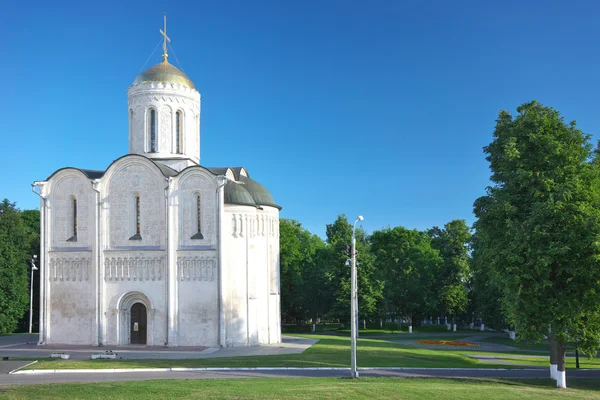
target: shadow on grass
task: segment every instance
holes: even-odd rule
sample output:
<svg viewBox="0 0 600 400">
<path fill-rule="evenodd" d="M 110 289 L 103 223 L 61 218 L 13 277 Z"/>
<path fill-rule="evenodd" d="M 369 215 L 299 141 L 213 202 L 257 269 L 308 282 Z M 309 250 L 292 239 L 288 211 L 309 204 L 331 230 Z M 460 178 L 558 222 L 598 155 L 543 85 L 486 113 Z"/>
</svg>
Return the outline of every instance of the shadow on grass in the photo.
<svg viewBox="0 0 600 400">
<path fill-rule="evenodd" d="M 513 387 L 556 388 L 556 381 L 549 379 L 515 379 L 511 380 L 507 379 L 489 378 L 452 378 L 451 380 L 463 382 L 484 383 L 493 383 Z M 578 378 L 567 379 L 567 388 L 581 390 L 591 390 L 596 391 L 600 390 L 600 381 L 594 379 Z"/>
</svg>

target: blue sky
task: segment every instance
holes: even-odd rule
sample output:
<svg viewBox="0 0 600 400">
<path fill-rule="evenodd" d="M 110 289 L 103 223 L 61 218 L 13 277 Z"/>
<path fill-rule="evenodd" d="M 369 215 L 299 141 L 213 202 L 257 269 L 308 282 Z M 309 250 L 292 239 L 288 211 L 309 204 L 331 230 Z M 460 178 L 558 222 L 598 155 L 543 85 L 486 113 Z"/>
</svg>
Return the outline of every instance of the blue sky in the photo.
<svg viewBox="0 0 600 400">
<path fill-rule="evenodd" d="M 579 127 L 597 139 L 600 128 L 600 23 L 600 3 L 592 1 L 306 1 L 111 1 L 8 1 L 3 5 L 1 70 L 4 92 L 0 99 L 2 127 L 0 198 L 8 198 L 24 210 L 40 206 L 29 185 L 64 166 L 103 169 L 127 151 L 127 89 L 159 41 L 163 11 L 168 12 L 168 32 L 179 63 L 172 54 L 170 60 L 192 79 L 202 96 L 201 135 L 201 164 L 207 166 L 247 166 L 251 176 L 266 186 L 283 209 L 281 217 L 297 219 L 309 230 L 324 237 L 325 226 L 343 212 L 351 218 L 363 213 L 367 232 L 393 225 L 424 229 L 460 218 L 473 222 L 472 203 L 488 186 L 489 169 L 481 148 L 490 142 L 497 113 L 534 99 L 561 110 L 566 120 L 577 120 Z M 145 67 L 160 61 L 159 48 Z"/>
</svg>

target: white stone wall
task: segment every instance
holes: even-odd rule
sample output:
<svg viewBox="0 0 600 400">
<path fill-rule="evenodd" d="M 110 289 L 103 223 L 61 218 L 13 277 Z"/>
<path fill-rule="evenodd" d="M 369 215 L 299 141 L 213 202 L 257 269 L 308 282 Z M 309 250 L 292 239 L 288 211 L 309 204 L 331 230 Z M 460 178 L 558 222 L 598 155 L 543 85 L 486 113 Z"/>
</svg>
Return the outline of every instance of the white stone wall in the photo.
<svg viewBox="0 0 600 400">
<path fill-rule="evenodd" d="M 226 346 L 235 346 L 277 343 L 281 342 L 279 309 L 279 251 L 278 210 L 272 207 L 265 207 L 261 210 L 254 207 L 234 205 L 226 205 L 223 237 L 224 251 L 223 277 L 224 281 L 224 298 L 226 329 Z"/>
<path fill-rule="evenodd" d="M 96 340 L 96 297 L 92 294 L 96 293 L 96 267 L 93 245 L 95 238 L 95 194 L 89 179 L 79 170 L 68 168 L 56 172 L 47 183 L 44 192 L 47 197 L 46 220 L 48 224 L 45 240 L 48 244 L 47 253 L 42 256 L 44 272 L 41 284 L 45 289 L 41 304 L 42 308 L 46 302 L 47 319 L 44 334 L 46 343 L 93 344 Z M 77 241 L 66 241 L 73 237 L 73 199 L 77 199 Z"/>
<path fill-rule="evenodd" d="M 95 194 L 89 179 L 79 170 L 69 168 L 60 171 L 52 177 L 49 187 L 49 210 L 51 214 L 52 238 L 52 249 L 69 249 L 84 248 L 91 249 L 94 232 L 94 205 Z M 66 241 L 73 236 L 73 199 L 77 199 L 77 241 Z"/>
<path fill-rule="evenodd" d="M 96 332 L 95 318 L 96 298 L 89 293 L 95 293 L 95 270 L 90 252 L 71 251 L 69 252 L 50 252 L 48 262 L 49 266 L 47 278 L 50 291 L 52 295 L 48 304 L 49 316 L 49 325 L 47 335 L 47 343 L 89 344 L 94 343 Z"/>
<path fill-rule="evenodd" d="M 216 179 L 213 174 L 201 167 L 187 169 L 173 181 L 173 204 L 178 221 L 174 226 L 174 237 L 176 248 L 177 284 L 173 285 L 177 291 L 177 318 L 176 322 L 177 342 L 179 346 L 218 346 L 218 335 L 219 313 L 218 305 L 217 234 Z M 200 231 L 202 238 L 197 238 L 198 230 L 197 196 L 200 196 Z"/>
<path fill-rule="evenodd" d="M 104 265 L 103 272 L 104 294 L 105 338 L 103 342 L 107 345 L 125 345 L 130 343 L 130 310 L 133 303 L 140 302 L 146 306 L 147 316 L 147 345 L 165 345 L 167 341 L 166 312 L 167 307 L 166 292 L 167 280 L 166 251 L 114 251 L 106 250 L 104 254 Z"/>
<path fill-rule="evenodd" d="M 112 164 L 103 178 L 102 190 L 105 214 L 107 215 L 107 234 L 109 239 L 106 244 L 110 249 L 121 249 L 138 248 L 153 249 L 164 248 L 166 239 L 165 222 L 166 218 L 164 189 L 167 185 L 166 180 L 155 164 L 141 157 L 124 157 Z M 135 195 L 140 197 L 140 228 L 141 240 L 130 240 L 136 234 L 136 220 Z"/>
<path fill-rule="evenodd" d="M 196 168 L 190 168 L 177 177 L 174 183 L 175 189 L 175 197 L 178 216 L 177 233 L 178 240 L 177 243 L 179 249 L 186 249 L 197 248 L 200 246 L 216 246 L 217 236 L 217 217 L 216 194 L 217 180 L 213 174 L 201 167 Z M 200 196 L 201 201 L 201 216 L 200 220 L 202 239 L 192 239 L 192 237 L 198 233 L 197 212 L 197 196 Z"/>
<path fill-rule="evenodd" d="M 183 346 L 201 346 L 218 347 L 218 282 L 217 255 L 216 251 L 180 251 L 177 258 L 178 300 L 178 345 Z"/>
<path fill-rule="evenodd" d="M 169 159 L 191 159 L 194 163 L 198 164 L 200 160 L 199 126 L 200 122 L 200 93 L 193 89 L 173 83 L 153 82 L 132 85 L 128 90 L 128 100 L 130 125 L 129 142 L 129 152 L 144 155 L 151 158 Z M 150 140 L 148 123 L 149 119 L 148 114 L 150 109 L 154 109 L 156 113 L 156 152 L 150 152 Z M 179 110 L 182 114 L 182 133 L 183 131 L 181 154 L 176 153 L 176 114 Z M 181 163 L 166 161 L 169 166 L 181 170 Z"/>
</svg>

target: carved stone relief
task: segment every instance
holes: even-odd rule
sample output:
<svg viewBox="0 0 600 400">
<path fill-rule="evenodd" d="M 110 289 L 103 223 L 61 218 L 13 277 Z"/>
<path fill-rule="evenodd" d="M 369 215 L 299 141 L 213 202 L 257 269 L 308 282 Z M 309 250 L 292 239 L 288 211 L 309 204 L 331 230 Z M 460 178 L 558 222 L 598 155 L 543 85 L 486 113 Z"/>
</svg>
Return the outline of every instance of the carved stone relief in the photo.
<svg viewBox="0 0 600 400">
<path fill-rule="evenodd" d="M 216 277 L 216 258 L 212 257 L 178 257 L 177 262 L 178 279 L 182 281 L 213 281 Z"/>
<path fill-rule="evenodd" d="M 164 275 L 165 265 L 165 256 L 143 257 L 124 257 L 106 257 L 104 262 L 105 272 L 105 281 L 121 281 L 125 280 L 134 281 L 161 281 Z"/>
<path fill-rule="evenodd" d="M 50 280 L 58 282 L 65 282 L 88 281 L 90 276 L 91 258 L 83 257 L 55 257 L 49 259 L 50 275 Z"/>
</svg>

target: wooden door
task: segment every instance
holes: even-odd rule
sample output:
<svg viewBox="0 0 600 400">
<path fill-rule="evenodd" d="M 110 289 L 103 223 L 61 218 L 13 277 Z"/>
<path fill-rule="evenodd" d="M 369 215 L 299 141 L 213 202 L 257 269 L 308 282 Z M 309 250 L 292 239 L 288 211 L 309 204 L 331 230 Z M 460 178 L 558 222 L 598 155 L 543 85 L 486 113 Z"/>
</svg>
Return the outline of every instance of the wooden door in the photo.
<svg viewBox="0 0 600 400">
<path fill-rule="evenodd" d="M 131 344 L 147 344 L 147 317 L 146 308 L 143 304 L 139 303 L 135 303 L 131 309 L 131 323 L 130 332 Z"/>
</svg>

